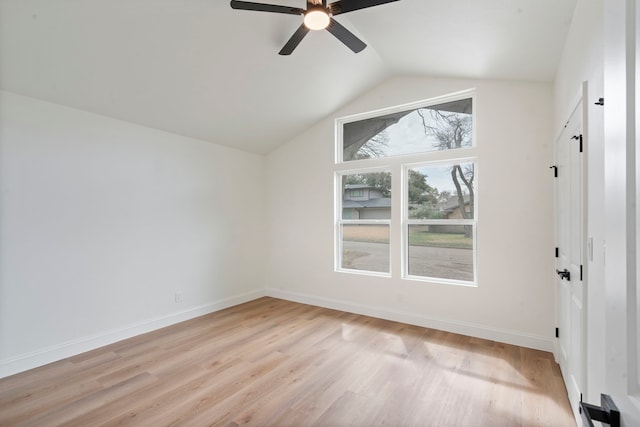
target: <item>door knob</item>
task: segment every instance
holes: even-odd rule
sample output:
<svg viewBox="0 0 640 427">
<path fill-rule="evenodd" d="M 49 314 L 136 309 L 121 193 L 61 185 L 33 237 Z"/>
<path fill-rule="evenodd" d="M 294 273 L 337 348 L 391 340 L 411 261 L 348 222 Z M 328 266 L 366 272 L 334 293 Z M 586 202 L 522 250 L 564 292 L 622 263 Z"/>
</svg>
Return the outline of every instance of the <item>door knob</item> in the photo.
<svg viewBox="0 0 640 427">
<path fill-rule="evenodd" d="M 570 281 L 570 273 L 565 267 L 565 269 L 561 271 L 557 269 L 556 268 L 556 273 L 559 275 L 562 280 L 567 279 L 565 280 Z"/>
</svg>

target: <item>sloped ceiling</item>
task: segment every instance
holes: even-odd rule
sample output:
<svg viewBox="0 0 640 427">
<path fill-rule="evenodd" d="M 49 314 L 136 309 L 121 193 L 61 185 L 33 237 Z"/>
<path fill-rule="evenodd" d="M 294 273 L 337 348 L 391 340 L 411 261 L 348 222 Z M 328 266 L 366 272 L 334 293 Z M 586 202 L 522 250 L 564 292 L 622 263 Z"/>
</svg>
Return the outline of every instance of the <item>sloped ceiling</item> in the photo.
<svg viewBox="0 0 640 427">
<path fill-rule="evenodd" d="M 258 153 L 269 152 L 368 89 L 395 75 L 425 75 L 510 80 L 552 81 L 577 0 L 403 0 L 346 14 L 335 18 L 369 45 L 362 53 L 354 54 L 326 31 L 311 32 L 289 58 L 277 53 L 302 21 L 299 16 L 232 10 L 227 0 L 0 0 L 0 87 L 4 90 L 187 136 Z M 268 3 L 305 7 L 304 0 L 263 0 Z"/>
</svg>

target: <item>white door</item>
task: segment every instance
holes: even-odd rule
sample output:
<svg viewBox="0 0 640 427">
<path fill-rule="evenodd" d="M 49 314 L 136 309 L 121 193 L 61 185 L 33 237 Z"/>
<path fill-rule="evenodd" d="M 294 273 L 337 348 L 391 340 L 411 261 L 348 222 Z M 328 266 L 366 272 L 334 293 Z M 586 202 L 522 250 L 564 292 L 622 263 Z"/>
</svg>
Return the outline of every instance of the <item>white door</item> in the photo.
<svg viewBox="0 0 640 427">
<path fill-rule="evenodd" d="M 556 247 L 556 278 L 558 309 L 559 362 L 567 389 L 571 406 L 575 416 L 579 418 L 578 411 L 585 380 L 584 345 L 585 322 L 583 269 L 584 261 L 583 168 L 583 156 L 582 152 L 583 136 L 582 118 L 583 106 L 582 100 L 572 114 L 556 142 Z"/>
<path fill-rule="evenodd" d="M 640 196 L 640 149 L 636 146 L 640 136 L 640 70 L 638 49 L 640 45 L 640 7 L 637 0 L 608 0 L 604 3 L 605 21 L 605 63 L 604 96 L 605 168 L 605 279 L 606 335 L 603 346 L 606 356 L 606 386 L 602 393 L 609 394 L 620 410 L 622 427 L 640 426 L 640 289 L 638 285 L 640 266 L 639 247 L 640 217 L 636 202 Z"/>
</svg>

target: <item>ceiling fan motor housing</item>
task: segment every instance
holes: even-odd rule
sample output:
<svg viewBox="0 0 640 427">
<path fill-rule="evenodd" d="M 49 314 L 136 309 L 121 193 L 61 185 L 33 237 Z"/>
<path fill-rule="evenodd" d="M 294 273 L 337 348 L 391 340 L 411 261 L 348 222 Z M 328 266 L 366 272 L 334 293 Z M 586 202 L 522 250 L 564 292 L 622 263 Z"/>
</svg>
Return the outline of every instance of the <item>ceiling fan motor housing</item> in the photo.
<svg viewBox="0 0 640 427">
<path fill-rule="evenodd" d="M 327 28 L 330 23 L 330 17 L 327 11 L 324 7 L 319 6 L 315 6 L 306 10 L 304 18 L 304 24 L 311 30 L 321 30 Z"/>
</svg>

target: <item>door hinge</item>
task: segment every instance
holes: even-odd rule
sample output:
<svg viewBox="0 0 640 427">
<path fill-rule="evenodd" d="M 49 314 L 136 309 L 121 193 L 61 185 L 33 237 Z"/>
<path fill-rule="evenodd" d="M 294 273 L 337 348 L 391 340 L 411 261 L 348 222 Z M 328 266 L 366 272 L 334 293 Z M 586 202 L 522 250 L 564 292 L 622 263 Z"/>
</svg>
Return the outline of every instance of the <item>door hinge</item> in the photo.
<svg viewBox="0 0 640 427">
<path fill-rule="evenodd" d="M 579 152 L 583 153 L 583 135 L 581 134 L 579 135 L 575 135 L 570 138 L 579 141 Z"/>
<path fill-rule="evenodd" d="M 597 102 L 594 103 L 595 105 L 604 106 L 604 98 L 599 98 Z"/>
<path fill-rule="evenodd" d="M 583 279 L 583 265 L 580 265 L 580 281 L 584 280 Z"/>
<path fill-rule="evenodd" d="M 594 427 L 593 421 L 597 421 L 601 423 L 609 425 L 611 427 L 620 427 L 621 423 L 620 412 L 609 395 L 601 394 L 601 406 L 597 406 L 582 402 L 582 394 L 581 397 L 579 407 L 579 412 L 581 416 L 583 426 Z"/>
<path fill-rule="evenodd" d="M 559 248 L 557 247 L 555 247 L 555 257 L 558 258 L 559 258 Z"/>
<path fill-rule="evenodd" d="M 559 329 L 557 326 L 555 329 L 555 337 L 558 338 L 559 338 Z"/>
<path fill-rule="evenodd" d="M 555 165 L 549 167 L 550 169 L 554 169 L 554 177 L 558 178 L 558 167 Z"/>
</svg>

